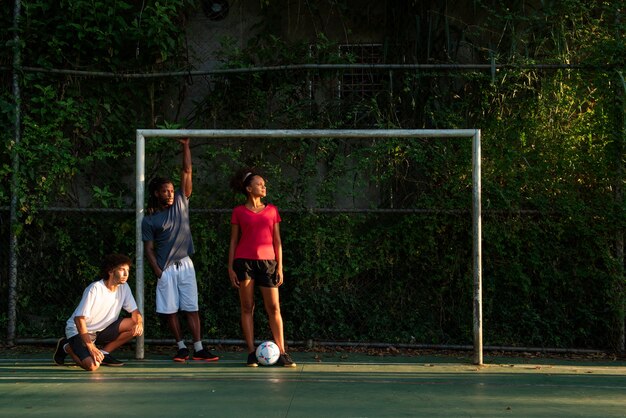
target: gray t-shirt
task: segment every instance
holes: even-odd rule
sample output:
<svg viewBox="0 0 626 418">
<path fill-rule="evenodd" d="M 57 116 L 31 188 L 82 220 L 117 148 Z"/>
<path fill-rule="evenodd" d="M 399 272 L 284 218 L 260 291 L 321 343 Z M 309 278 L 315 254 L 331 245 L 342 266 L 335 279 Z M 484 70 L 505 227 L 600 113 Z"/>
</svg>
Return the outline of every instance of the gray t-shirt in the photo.
<svg viewBox="0 0 626 418">
<path fill-rule="evenodd" d="M 144 217 L 142 224 L 142 239 L 144 242 L 149 241 L 153 241 L 155 247 L 157 262 L 160 268 L 164 270 L 173 263 L 193 254 L 194 250 L 189 220 L 189 200 L 180 190 L 175 191 L 174 203 L 168 209 L 157 212 L 152 215 Z"/>
</svg>

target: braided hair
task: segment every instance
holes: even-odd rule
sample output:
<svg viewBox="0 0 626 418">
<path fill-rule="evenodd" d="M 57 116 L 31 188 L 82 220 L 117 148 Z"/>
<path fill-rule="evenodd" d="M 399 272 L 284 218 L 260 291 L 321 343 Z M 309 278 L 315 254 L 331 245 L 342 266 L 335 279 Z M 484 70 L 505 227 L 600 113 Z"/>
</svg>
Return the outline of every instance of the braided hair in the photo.
<svg viewBox="0 0 626 418">
<path fill-rule="evenodd" d="M 164 184 L 174 184 L 169 178 L 161 177 L 156 177 L 151 180 L 149 184 L 148 191 L 149 194 L 146 211 L 148 215 L 151 215 L 158 211 L 160 207 L 159 199 L 155 196 L 155 192 L 159 190 Z"/>
</svg>

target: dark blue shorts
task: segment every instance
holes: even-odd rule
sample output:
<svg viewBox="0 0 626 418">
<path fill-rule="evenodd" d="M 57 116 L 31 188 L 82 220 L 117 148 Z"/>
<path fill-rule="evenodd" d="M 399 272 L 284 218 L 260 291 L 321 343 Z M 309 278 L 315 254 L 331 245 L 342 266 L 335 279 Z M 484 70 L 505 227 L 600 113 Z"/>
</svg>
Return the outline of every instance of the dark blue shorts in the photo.
<svg viewBox="0 0 626 418">
<path fill-rule="evenodd" d="M 235 259 L 233 262 L 233 269 L 237 275 L 237 278 L 241 281 L 250 280 L 254 280 L 255 285 L 262 287 L 268 287 L 272 288 L 277 287 L 278 279 L 276 272 L 277 263 L 276 260 L 262 260 L 240 259 Z"/>
<path fill-rule="evenodd" d="M 116 339 L 119 335 L 119 329 L 123 318 L 118 318 L 117 320 L 100 332 L 94 333 L 90 333 L 90 337 L 96 346 L 103 346 Z M 68 341 L 74 353 L 82 360 L 90 356 L 89 351 L 84 344 L 80 334 L 77 334 L 69 339 Z"/>
</svg>

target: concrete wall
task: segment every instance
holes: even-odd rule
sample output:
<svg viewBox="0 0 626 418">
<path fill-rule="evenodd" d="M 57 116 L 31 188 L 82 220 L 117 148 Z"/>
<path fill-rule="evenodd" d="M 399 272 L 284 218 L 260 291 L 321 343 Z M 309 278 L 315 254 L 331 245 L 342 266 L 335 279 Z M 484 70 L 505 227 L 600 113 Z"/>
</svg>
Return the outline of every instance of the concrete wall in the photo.
<svg viewBox="0 0 626 418">
<path fill-rule="evenodd" d="M 201 7 L 191 16 L 187 26 L 188 44 L 193 70 L 210 70 L 220 66 L 217 55 L 222 38 L 228 37 L 235 40 L 237 46 L 243 49 L 262 27 L 288 42 L 306 41 L 315 42 L 320 33 L 333 42 L 349 44 L 385 44 L 386 63 L 424 63 L 428 62 L 485 63 L 485 50 L 476 44 L 485 42 L 484 35 L 477 31 L 477 21 L 484 17 L 474 8 L 474 2 L 449 0 L 443 1 L 409 1 L 347 0 L 343 2 L 330 1 L 280 0 L 227 0 L 229 7 L 227 16 L 221 20 L 211 20 Z M 193 107 L 193 102 L 199 102 L 210 90 L 210 77 L 195 77 L 185 91 L 179 116 L 188 117 Z M 179 92 L 172 92 L 172 99 L 165 113 L 173 119 L 173 113 L 178 113 L 180 98 Z M 403 53 L 397 54 L 400 49 Z"/>
</svg>

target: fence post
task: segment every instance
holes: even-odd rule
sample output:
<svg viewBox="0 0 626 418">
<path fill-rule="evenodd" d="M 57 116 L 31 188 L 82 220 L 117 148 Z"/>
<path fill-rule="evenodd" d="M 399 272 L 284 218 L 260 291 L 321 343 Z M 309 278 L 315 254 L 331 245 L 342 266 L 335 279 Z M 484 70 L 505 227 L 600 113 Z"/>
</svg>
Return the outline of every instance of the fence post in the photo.
<svg viewBox="0 0 626 418">
<path fill-rule="evenodd" d="M 10 218 L 9 268 L 8 310 L 7 341 L 9 346 L 15 345 L 16 331 L 17 299 L 17 237 L 16 233 L 17 221 L 17 205 L 18 201 L 17 197 L 19 188 L 19 174 L 20 162 L 17 147 L 20 143 L 21 139 L 21 98 L 19 76 L 21 73 L 21 53 L 19 29 L 20 25 L 21 4 L 21 0 L 16 0 L 14 6 L 14 14 L 13 27 L 14 31 L 13 48 L 14 55 L 13 64 L 13 93 L 15 105 L 14 136 L 15 143 L 12 146 L 12 171 Z"/>
<path fill-rule="evenodd" d="M 138 308 L 144 319 L 144 333 L 136 338 L 136 359 L 144 359 L 144 351 L 145 337 L 147 326 L 144 298 L 144 268 L 143 259 L 144 255 L 141 229 L 141 225 L 143 217 L 144 205 L 145 161 L 145 137 L 137 131 L 136 138 L 136 233 L 136 264 L 135 262 L 136 272 L 135 276 L 136 284 L 136 288 L 135 295 Z"/>
<path fill-rule="evenodd" d="M 474 364 L 481 365 L 483 364 L 482 294 L 482 248 L 481 183 L 481 157 L 480 130 L 477 130 L 472 139 L 473 189 L 473 209 L 472 214 L 473 218 L 472 222 L 473 226 L 473 290 L 474 294 L 473 303 L 473 321 L 474 343 Z"/>
<path fill-rule="evenodd" d="M 618 128 L 615 136 L 616 160 L 616 176 L 614 182 L 614 200 L 618 218 L 623 215 L 624 196 L 623 192 L 624 172 L 623 156 L 624 154 L 624 142 L 626 135 L 626 82 L 622 73 L 618 70 L 618 75 L 621 82 L 621 86 L 618 85 L 616 93 L 618 104 L 621 109 L 617 109 L 618 117 Z M 624 276 L 624 227 L 619 222 L 615 234 L 615 253 L 618 265 L 620 266 L 620 281 L 618 289 L 621 300 L 621 308 L 620 317 L 618 321 L 619 329 L 618 340 L 618 348 L 621 353 L 626 352 L 626 286 Z"/>
</svg>

